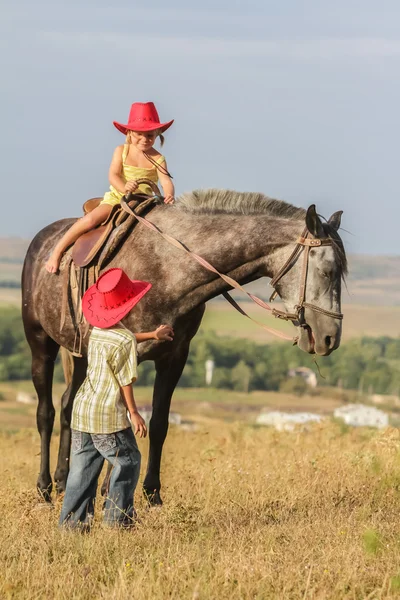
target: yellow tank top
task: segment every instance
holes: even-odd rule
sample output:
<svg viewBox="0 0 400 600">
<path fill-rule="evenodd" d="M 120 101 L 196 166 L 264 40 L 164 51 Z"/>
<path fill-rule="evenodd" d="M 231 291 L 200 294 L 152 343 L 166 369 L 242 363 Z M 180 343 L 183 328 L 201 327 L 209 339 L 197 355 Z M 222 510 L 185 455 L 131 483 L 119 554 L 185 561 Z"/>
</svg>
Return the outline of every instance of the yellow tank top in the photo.
<svg viewBox="0 0 400 600">
<path fill-rule="evenodd" d="M 158 182 L 158 171 L 155 165 L 150 168 L 136 167 L 125 163 L 129 148 L 130 147 L 126 144 L 124 147 L 122 155 L 122 177 L 125 182 L 133 179 L 146 178 L 157 184 Z M 110 191 L 105 194 L 101 204 L 108 204 L 112 205 L 119 204 L 123 195 L 124 194 L 116 190 L 111 184 Z M 140 184 L 137 191 L 151 196 L 154 193 L 148 184 Z M 165 160 L 164 156 L 161 155 L 156 161 L 157 164 L 162 164 Z"/>
</svg>

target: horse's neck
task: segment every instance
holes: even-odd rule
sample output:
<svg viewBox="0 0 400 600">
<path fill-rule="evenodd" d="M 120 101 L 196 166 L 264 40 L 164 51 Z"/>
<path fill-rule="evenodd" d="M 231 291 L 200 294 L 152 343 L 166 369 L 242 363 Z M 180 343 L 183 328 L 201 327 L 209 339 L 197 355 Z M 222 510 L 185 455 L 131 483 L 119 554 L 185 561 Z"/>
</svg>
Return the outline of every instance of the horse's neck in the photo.
<svg viewBox="0 0 400 600">
<path fill-rule="evenodd" d="M 193 227 L 193 234 L 196 240 L 196 248 L 191 248 L 202 256 L 208 257 L 227 272 L 240 269 L 241 275 L 245 278 L 249 277 L 255 268 L 259 268 L 259 263 L 263 263 L 263 271 L 260 275 L 272 277 L 286 255 L 293 249 L 293 244 L 301 234 L 304 228 L 304 222 L 261 215 L 213 215 L 211 223 L 207 217 L 202 224 L 201 218 Z M 199 231 L 205 233 L 198 242 Z"/>
<path fill-rule="evenodd" d="M 293 243 L 301 232 L 302 222 L 274 218 L 261 215 L 242 216 L 234 215 L 201 215 L 169 213 L 163 212 L 159 218 L 156 212 L 152 213 L 152 220 L 166 233 L 170 234 L 185 244 L 188 248 L 204 258 L 222 273 L 228 274 L 240 283 L 247 283 L 264 276 L 273 276 L 281 266 L 293 247 Z M 146 247 L 146 238 L 152 244 L 153 256 L 144 253 L 140 262 L 148 269 L 142 273 L 158 288 L 157 293 L 180 305 L 183 312 L 188 308 L 202 303 L 220 294 L 229 288 L 228 284 L 207 269 L 198 265 L 193 258 L 184 255 L 183 251 L 168 246 L 166 241 L 152 232 L 142 231 L 143 239 L 141 246 Z"/>
</svg>

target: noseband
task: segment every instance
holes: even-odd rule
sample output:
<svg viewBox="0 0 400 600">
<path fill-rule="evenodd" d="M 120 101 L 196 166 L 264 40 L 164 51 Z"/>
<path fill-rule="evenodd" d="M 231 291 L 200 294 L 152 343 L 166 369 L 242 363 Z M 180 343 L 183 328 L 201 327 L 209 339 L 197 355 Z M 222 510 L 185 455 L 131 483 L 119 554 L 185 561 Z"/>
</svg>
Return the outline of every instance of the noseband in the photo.
<svg viewBox="0 0 400 600">
<path fill-rule="evenodd" d="M 304 317 L 304 309 L 307 308 L 324 315 L 341 320 L 343 319 L 343 314 L 338 312 L 330 311 L 305 301 L 307 280 L 310 249 L 319 247 L 332 245 L 334 241 L 330 238 L 308 238 L 309 232 L 306 227 L 301 236 L 297 241 L 295 248 L 285 263 L 276 275 L 275 275 L 269 284 L 274 288 L 278 282 L 294 265 L 303 248 L 304 252 L 300 281 L 299 300 L 295 307 L 295 312 L 291 313 L 273 308 L 272 313 L 276 318 L 282 319 L 287 321 L 298 322 L 301 327 L 305 327 L 306 323 Z M 274 300 L 278 294 L 275 288 L 270 298 L 270 303 Z"/>
</svg>

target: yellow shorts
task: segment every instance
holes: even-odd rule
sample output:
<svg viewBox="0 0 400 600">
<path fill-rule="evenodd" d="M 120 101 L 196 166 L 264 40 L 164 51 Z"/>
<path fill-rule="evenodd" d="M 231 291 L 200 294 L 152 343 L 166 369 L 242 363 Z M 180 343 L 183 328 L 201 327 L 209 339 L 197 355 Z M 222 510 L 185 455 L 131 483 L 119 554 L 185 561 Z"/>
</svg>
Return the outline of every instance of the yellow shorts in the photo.
<svg viewBox="0 0 400 600">
<path fill-rule="evenodd" d="M 100 205 L 102 205 L 106 204 L 112 206 L 116 206 L 114 205 L 120 204 L 121 199 L 123 195 L 118 196 L 115 192 L 110 191 L 105 194 L 102 201 L 101 200 Z"/>
<path fill-rule="evenodd" d="M 120 204 L 123 194 L 119 192 L 112 186 L 110 186 L 110 191 L 105 193 L 103 199 L 100 203 L 100 205 L 106 204 L 112 206 Z M 141 183 L 135 193 L 139 192 L 140 193 L 145 194 L 152 197 L 153 193 L 151 187 L 145 183 Z"/>
</svg>

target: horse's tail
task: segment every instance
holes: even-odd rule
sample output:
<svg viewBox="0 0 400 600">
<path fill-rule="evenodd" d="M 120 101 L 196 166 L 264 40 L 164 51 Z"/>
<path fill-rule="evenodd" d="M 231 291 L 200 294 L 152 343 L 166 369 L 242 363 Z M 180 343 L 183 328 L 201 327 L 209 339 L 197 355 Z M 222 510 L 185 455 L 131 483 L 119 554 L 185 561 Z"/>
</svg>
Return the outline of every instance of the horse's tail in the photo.
<svg viewBox="0 0 400 600">
<path fill-rule="evenodd" d="M 73 369 L 73 360 L 71 352 L 65 348 L 61 346 L 61 355 L 62 365 L 64 376 L 65 381 L 68 387 L 72 379 Z"/>
</svg>

